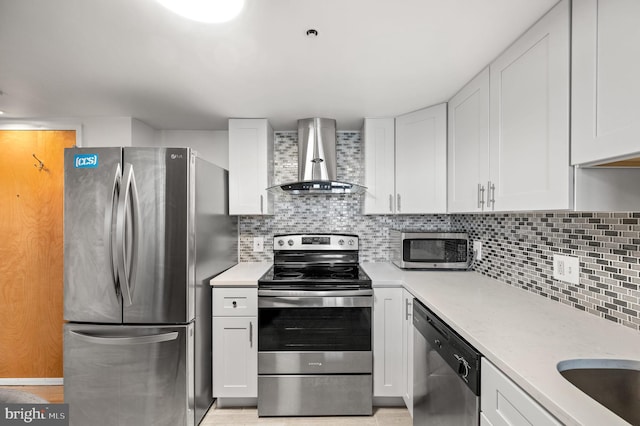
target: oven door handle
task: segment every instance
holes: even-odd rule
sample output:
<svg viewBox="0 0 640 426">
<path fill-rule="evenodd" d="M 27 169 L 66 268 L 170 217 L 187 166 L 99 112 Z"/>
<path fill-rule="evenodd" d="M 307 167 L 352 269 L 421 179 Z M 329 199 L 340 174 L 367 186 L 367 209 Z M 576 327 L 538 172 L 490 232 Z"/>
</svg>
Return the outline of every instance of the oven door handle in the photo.
<svg viewBox="0 0 640 426">
<path fill-rule="evenodd" d="M 280 297 L 258 296 L 258 308 L 276 308 L 280 309 L 295 308 L 367 308 L 373 306 L 373 301 L 371 296 L 365 296 L 307 297 Z"/>
<path fill-rule="evenodd" d="M 373 289 L 351 290 L 320 290 L 316 291 L 300 290 L 276 290 L 258 289 L 258 296 L 281 297 L 340 297 L 347 296 L 345 297 L 362 296 L 373 296 Z"/>
</svg>

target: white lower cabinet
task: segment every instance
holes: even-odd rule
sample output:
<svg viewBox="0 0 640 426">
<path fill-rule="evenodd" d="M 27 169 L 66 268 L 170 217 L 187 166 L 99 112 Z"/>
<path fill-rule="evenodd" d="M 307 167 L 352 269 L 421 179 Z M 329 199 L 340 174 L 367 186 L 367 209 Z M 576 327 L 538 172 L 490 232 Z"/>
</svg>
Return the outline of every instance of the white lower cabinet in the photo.
<svg viewBox="0 0 640 426">
<path fill-rule="evenodd" d="M 492 426 L 508 426 L 531 425 L 539 426 L 556 425 L 562 425 L 556 419 L 497 368 L 483 357 L 481 363 L 481 415 L 480 424 Z"/>
<path fill-rule="evenodd" d="M 480 414 L 480 426 L 492 426 L 492 424 L 482 412 Z"/>
<path fill-rule="evenodd" d="M 257 288 L 214 288 L 213 295 L 212 350 L 212 373 L 213 397 L 220 398 L 257 398 Z"/>
<path fill-rule="evenodd" d="M 403 337 L 403 290 L 400 286 L 392 288 L 374 288 L 373 322 L 373 397 L 402 397 L 404 393 L 403 366 L 403 353 L 402 349 Z"/>
<path fill-rule="evenodd" d="M 413 301 L 413 295 L 408 291 L 403 289 L 403 303 L 402 332 L 403 339 L 402 346 L 403 360 L 402 358 L 403 372 L 403 392 L 402 397 L 412 417 L 413 417 L 413 334 L 414 330 L 412 317 Z"/>
</svg>

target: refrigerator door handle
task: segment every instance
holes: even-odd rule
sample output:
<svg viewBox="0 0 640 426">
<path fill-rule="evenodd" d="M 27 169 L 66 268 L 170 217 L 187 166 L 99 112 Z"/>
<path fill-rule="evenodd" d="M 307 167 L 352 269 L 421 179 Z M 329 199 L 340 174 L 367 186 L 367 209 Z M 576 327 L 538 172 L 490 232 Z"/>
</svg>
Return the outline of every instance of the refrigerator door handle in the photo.
<svg viewBox="0 0 640 426">
<path fill-rule="evenodd" d="M 116 297 L 120 298 L 120 289 L 118 283 L 118 268 L 116 247 L 114 245 L 114 236 L 112 231 L 113 223 L 113 214 L 117 199 L 119 195 L 121 184 L 121 178 L 122 172 L 119 162 L 115 168 L 113 176 L 113 183 L 111 187 L 110 199 L 105 212 L 104 235 L 105 241 L 108 248 L 107 253 L 111 268 L 110 269 L 111 275 Z"/>
<path fill-rule="evenodd" d="M 132 214 L 133 222 L 132 226 L 133 232 L 133 244 L 131 256 L 131 270 L 129 280 L 129 290 L 131 298 L 133 299 L 135 291 L 135 287 L 137 276 L 137 271 L 139 259 L 139 251 L 141 236 L 141 232 L 142 222 L 140 218 L 140 205 L 138 193 L 135 176 L 133 172 L 133 168 L 131 168 L 131 177 L 130 182 L 131 196 L 133 209 Z"/>
<path fill-rule="evenodd" d="M 179 332 L 171 332 L 159 334 L 138 336 L 133 337 L 111 336 L 95 335 L 74 331 L 69 332 L 85 341 L 97 344 L 120 346 L 138 344 L 153 344 L 176 340 L 178 336 Z"/>
<path fill-rule="evenodd" d="M 116 245 L 118 261 L 118 272 L 124 303 L 128 306 L 133 305 L 133 292 L 137 273 L 138 253 L 138 249 L 140 237 L 139 201 L 132 164 L 125 163 L 123 178 L 124 182 L 121 186 L 118 203 L 116 226 Z M 132 220 L 131 228 L 132 232 L 132 244 L 131 263 L 129 264 L 128 260 L 126 232 L 128 201 L 131 196 L 132 202 L 132 210 L 131 214 Z"/>
</svg>

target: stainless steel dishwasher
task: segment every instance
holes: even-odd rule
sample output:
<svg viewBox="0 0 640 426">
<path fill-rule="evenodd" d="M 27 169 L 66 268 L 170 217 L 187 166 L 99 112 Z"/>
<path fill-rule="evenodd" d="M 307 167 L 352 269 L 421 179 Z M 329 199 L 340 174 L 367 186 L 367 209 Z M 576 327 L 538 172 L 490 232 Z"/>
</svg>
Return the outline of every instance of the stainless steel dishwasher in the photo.
<svg viewBox="0 0 640 426">
<path fill-rule="evenodd" d="M 420 302 L 414 298 L 413 308 L 414 340 L 414 393 L 413 398 L 414 410 L 413 425 L 446 426 L 477 426 L 479 422 L 480 400 L 480 360 L 481 354 Z"/>
</svg>

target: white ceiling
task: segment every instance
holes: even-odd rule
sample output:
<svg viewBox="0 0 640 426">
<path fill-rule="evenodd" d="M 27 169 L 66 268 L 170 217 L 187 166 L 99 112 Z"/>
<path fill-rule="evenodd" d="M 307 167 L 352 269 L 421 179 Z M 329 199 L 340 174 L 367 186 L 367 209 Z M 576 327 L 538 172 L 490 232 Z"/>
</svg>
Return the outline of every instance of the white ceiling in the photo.
<svg viewBox="0 0 640 426">
<path fill-rule="evenodd" d="M 448 100 L 451 96 L 558 1 L 554 0 L 248 0 L 240 18 L 225 24 L 198 24 L 173 15 L 154 0 L 0 0 L 0 92 L 0 108 L 7 118 L 81 117 L 86 116 L 133 116 L 158 129 L 193 130 L 224 130 L 229 117 L 267 117 L 277 131 L 296 129 L 296 119 L 317 116 L 336 118 L 339 131 L 360 129 L 363 117 L 394 116 Z M 307 28 L 317 29 L 320 35 L 313 40 L 305 35 Z"/>
</svg>

